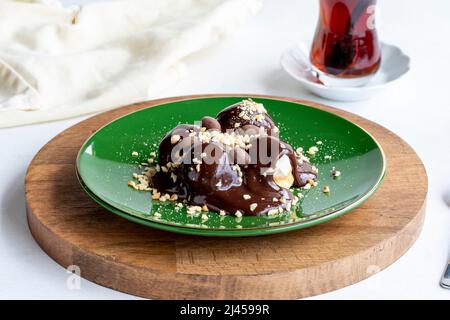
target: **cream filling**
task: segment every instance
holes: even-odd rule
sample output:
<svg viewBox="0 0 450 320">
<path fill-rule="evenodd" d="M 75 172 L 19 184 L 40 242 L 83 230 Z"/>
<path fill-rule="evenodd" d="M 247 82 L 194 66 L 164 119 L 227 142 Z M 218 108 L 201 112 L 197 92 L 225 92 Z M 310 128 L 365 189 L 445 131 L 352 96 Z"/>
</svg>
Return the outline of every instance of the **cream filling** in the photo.
<svg viewBox="0 0 450 320">
<path fill-rule="evenodd" d="M 293 185 L 294 181 L 294 176 L 293 176 L 291 163 L 289 158 L 287 155 L 283 155 L 277 162 L 275 165 L 275 170 L 273 176 L 274 176 L 274 180 L 276 184 L 283 188 L 288 189 Z"/>
</svg>

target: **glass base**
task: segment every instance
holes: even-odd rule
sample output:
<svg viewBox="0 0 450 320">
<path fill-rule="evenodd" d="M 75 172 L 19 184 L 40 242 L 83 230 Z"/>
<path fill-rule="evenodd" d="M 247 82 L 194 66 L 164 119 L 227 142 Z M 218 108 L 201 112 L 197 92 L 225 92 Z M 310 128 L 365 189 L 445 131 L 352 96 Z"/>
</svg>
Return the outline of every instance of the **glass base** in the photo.
<svg viewBox="0 0 450 320">
<path fill-rule="evenodd" d="M 313 68 L 317 77 L 324 85 L 331 87 L 361 87 L 366 85 L 373 77 L 375 73 L 365 76 L 349 77 L 341 77 L 335 76 L 328 74 L 326 74 L 314 67 Z"/>
</svg>

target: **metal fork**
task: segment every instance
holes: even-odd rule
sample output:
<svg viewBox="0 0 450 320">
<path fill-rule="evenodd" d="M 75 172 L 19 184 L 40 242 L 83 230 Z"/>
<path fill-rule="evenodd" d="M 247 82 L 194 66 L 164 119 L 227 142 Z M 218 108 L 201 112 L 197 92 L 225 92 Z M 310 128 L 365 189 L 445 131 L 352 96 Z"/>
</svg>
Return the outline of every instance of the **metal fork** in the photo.
<svg viewBox="0 0 450 320">
<path fill-rule="evenodd" d="M 450 260 L 445 270 L 440 283 L 442 287 L 446 289 L 450 289 Z"/>
<path fill-rule="evenodd" d="M 446 289 L 450 289 L 450 259 L 449 261 L 443 275 L 441 279 L 441 286 Z M 448 207 L 449 206 L 450 208 L 450 192 L 446 192 L 448 193 L 444 194 L 444 200 Z"/>
</svg>

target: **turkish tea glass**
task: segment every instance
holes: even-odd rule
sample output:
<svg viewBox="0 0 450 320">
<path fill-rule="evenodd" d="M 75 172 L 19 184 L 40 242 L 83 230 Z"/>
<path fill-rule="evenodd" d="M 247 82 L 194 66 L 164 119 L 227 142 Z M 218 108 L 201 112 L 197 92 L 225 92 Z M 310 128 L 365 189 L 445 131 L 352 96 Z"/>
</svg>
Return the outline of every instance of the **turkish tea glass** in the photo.
<svg viewBox="0 0 450 320">
<path fill-rule="evenodd" d="M 328 86 L 340 86 L 355 87 L 365 85 L 379 68 L 381 60 L 381 52 L 375 25 L 375 16 L 376 0 L 320 0 L 320 13 L 310 54 L 311 63 L 320 80 Z"/>
</svg>

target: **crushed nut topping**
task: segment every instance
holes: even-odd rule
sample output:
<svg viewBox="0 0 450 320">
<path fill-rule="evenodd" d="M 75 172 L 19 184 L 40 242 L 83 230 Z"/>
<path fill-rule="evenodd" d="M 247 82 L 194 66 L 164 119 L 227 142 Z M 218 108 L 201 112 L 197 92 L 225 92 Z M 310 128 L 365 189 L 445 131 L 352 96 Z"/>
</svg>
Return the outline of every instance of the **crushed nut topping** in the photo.
<svg viewBox="0 0 450 320">
<path fill-rule="evenodd" d="M 160 198 L 161 194 L 158 192 L 154 192 L 152 195 L 152 199 L 155 200 L 161 199 Z"/>
<path fill-rule="evenodd" d="M 334 177 L 339 177 L 341 174 L 341 172 L 337 170 L 333 167 L 333 168 L 331 172 L 331 176 Z"/>
<path fill-rule="evenodd" d="M 312 156 L 316 154 L 319 150 L 316 146 L 313 146 L 309 148 L 307 152 L 308 154 Z"/>
<path fill-rule="evenodd" d="M 152 215 L 156 218 L 161 218 L 161 213 L 157 212 L 156 212 Z"/>
</svg>

